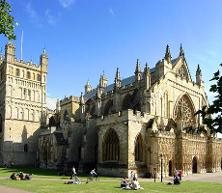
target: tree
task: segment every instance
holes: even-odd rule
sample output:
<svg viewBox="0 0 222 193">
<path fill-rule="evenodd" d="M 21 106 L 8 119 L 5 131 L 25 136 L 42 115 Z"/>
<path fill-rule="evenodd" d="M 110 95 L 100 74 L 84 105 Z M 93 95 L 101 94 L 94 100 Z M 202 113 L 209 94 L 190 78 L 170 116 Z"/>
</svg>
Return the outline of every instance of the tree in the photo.
<svg viewBox="0 0 222 193">
<path fill-rule="evenodd" d="M 7 37 L 7 38 L 11 40 L 11 39 L 15 39 L 16 37 L 14 32 L 15 24 L 14 18 L 11 14 L 11 7 L 9 3 L 5 0 L 0 0 L 0 34 L 2 34 Z"/>
<path fill-rule="evenodd" d="M 218 70 L 218 71 L 214 73 L 213 78 L 209 81 L 214 81 L 214 84 L 211 85 L 210 92 L 212 92 L 215 94 L 214 99 L 212 102 L 212 104 L 210 104 L 208 108 L 205 106 L 200 110 L 195 113 L 195 115 L 200 114 L 203 118 L 203 123 L 207 125 L 212 133 L 216 133 L 218 132 L 222 133 L 222 77 L 220 74 L 220 70 Z M 222 67 L 222 63 L 218 66 Z"/>
</svg>

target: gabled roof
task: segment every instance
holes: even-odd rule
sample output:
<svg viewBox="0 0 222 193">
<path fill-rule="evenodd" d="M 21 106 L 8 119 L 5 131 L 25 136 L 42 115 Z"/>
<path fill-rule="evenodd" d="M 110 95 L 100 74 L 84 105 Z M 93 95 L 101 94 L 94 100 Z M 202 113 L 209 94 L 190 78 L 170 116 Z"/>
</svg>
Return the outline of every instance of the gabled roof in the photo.
<svg viewBox="0 0 222 193">
<path fill-rule="evenodd" d="M 178 57 L 174 59 L 171 61 L 174 72 L 175 71 L 176 73 L 179 68 L 180 70 L 180 67 L 184 66 L 186 70 L 187 74 L 188 77 L 191 82 L 192 80 L 192 78 L 189 70 L 188 65 L 186 61 L 186 58 L 184 57 L 178 56 Z M 180 62 L 182 58 L 183 62 Z"/>
</svg>

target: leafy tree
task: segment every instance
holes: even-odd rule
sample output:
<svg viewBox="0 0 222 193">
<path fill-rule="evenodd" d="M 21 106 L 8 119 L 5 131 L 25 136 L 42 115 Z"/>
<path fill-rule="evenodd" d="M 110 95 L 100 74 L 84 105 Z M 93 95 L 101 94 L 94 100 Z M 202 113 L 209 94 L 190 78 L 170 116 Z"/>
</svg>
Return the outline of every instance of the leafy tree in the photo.
<svg viewBox="0 0 222 193">
<path fill-rule="evenodd" d="M 213 78 L 209 81 L 213 81 L 215 82 L 211 85 L 210 92 L 213 92 L 215 95 L 213 102 L 210 104 L 208 108 L 205 106 L 200 110 L 195 113 L 196 115 L 200 113 L 203 118 L 203 123 L 207 125 L 212 133 L 216 133 L 218 132 L 222 133 L 222 77 L 220 74 L 220 70 L 218 70 L 218 71 L 214 73 Z M 218 66 L 222 67 L 222 63 Z"/>
<path fill-rule="evenodd" d="M 11 40 L 11 39 L 15 39 L 16 37 L 14 32 L 15 24 L 14 18 L 11 14 L 11 7 L 9 3 L 5 0 L 0 0 L 0 34 L 2 34 L 7 37 L 7 38 Z"/>
</svg>

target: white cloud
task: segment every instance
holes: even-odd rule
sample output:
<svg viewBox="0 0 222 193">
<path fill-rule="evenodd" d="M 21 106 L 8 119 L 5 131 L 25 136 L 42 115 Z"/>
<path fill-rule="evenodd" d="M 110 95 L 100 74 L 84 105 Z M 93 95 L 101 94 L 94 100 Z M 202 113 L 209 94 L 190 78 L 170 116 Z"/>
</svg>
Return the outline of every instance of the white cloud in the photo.
<svg viewBox="0 0 222 193">
<path fill-rule="evenodd" d="M 71 5 L 75 3 L 75 0 L 59 0 L 59 2 L 63 8 L 67 8 L 71 6 Z"/>
<path fill-rule="evenodd" d="M 116 15 L 113 9 L 111 8 L 109 8 L 109 13 L 113 16 L 115 16 Z"/>
<path fill-rule="evenodd" d="M 27 13 L 28 14 L 31 21 L 32 22 L 35 24 L 39 27 L 41 26 L 41 24 L 39 16 L 35 9 L 33 7 L 31 3 L 32 2 L 28 2 L 25 7 L 25 9 Z"/>
<path fill-rule="evenodd" d="M 57 23 L 57 16 L 54 16 L 51 11 L 50 9 L 46 9 L 45 14 L 46 20 L 48 23 L 49 24 L 53 26 Z"/>
</svg>

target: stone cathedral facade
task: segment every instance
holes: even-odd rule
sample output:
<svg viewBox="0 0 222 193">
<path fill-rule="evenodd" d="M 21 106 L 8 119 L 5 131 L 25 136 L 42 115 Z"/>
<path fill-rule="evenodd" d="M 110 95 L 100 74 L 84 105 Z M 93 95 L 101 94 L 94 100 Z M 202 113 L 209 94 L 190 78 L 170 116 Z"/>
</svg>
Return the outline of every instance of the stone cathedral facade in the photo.
<svg viewBox="0 0 222 193">
<path fill-rule="evenodd" d="M 16 58 L 15 51 L 15 47 L 12 43 L 8 43 L 5 47 L 5 54 L 0 56 L 0 163 L 8 165 L 12 164 L 19 165 L 35 165 L 37 157 L 37 135 L 38 131 L 43 123 L 43 115 L 46 110 L 46 83 L 48 63 L 48 57 L 45 51 L 40 55 L 40 64 L 38 65 L 23 61 Z"/>
<path fill-rule="evenodd" d="M 48 128 L 40 134 L 39 141 L 39 161 L 40 167 L 63 168 L 75 165 L 80 170 L 86 171 L 95 166 L 99 173 L 104 175 L 121 176 L 126 176 L 132 170 L 136 171 L 139 176 L 152 176 L 154 169 L 160 174 L 161 170 L 164 176 L 172 176 L 175 169 L 182 170 L 184 174 L 221 171 L 222 163 L 222 147 L 221 140 L 211 135 L 205 125 L 202 124 L 202 120 L 200 116 L 194 116 L 195 112 L 208 104 L 208 102 L 204 87 L 201 70 L 199 64 L 197 67 L 195 80 L 192 80 L 182 45 L 177 57 L 172 59 L 169 47 L 167 45 L 165 56 L 156 63 L 155 67 L 150 69 L 147 63 L 142 71 L 139 60 L 137 60 L 134 74 L 128 78 L 122 79 L 118 68 L 112 84 L 108 84 L 108 79 L 103 73 L 100 77 L 99 83 L 96 88 L 92 88 L 89 82 L 85 85 L 85 92 L 79 97 L 66 97 L 58 102 L 55 115 L 50 118 Z"/>
<path fill-rule="evenodd" d="M 177 58 L 172 59 L 168 45 L 163 59 L 159 60 L 152 69 L 145 63 L 143 70 L 139 60 L 136 61 L 134 74 L 122 80 L 119 69 L 116 70 L 115 78 L 110 85 L 106 76 L 101 74 L 97 88 L 92 88 L 88 80 L 85 86 L 85 90 L 80 97 L 70 96 L 58 101 L 56 111 L 49 111 L 46 107 L 46 83 L 48 63 L 48 57 L 45 51 L 40 55 L 40 61 L 39 65 L 16 59 L 14 45 L 10 43 L 6 45 L 4 56 L 0 56 L 0 164 L 33 165 L 45 168 L 54 168 L 64 172 L 74 165 L 79 171 L 86 172 L 95 167 L 100 175 L 127 176 L 132 169 L 140 176 L 152 176 L 154 170 L 166 176 L 172 176 L 175 169 L 182 170 L 184 174 L 222 171 L 222 145 L 221 140 L 210 134 L 206 126 L 202 124 L 202 118 L 193 114 L 204 106 L 209 104 L 204 88 L 200 66 L 197 66 L 196 75 L 194 81 L 190 74 L 184 51 L 181 45 Z M 50 117 L 47 122 L 46 117 Z"/>
</svg>

